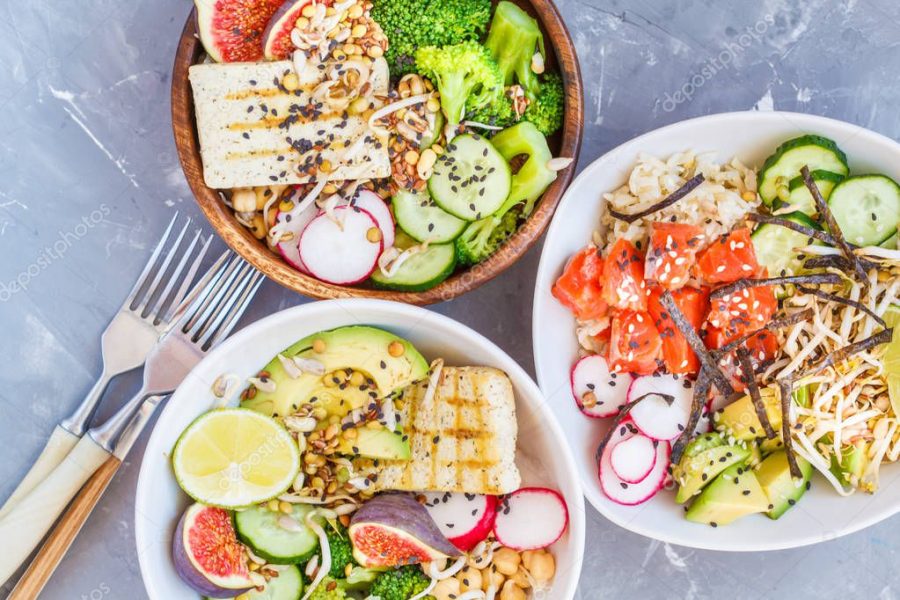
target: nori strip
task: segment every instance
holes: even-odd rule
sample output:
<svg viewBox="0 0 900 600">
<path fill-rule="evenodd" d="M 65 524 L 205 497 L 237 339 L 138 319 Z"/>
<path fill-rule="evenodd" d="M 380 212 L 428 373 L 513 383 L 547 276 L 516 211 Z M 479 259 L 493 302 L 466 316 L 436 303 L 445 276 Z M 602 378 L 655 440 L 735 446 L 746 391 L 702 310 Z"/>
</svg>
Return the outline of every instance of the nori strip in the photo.
<svg viewBox="0 0 900 600">
<path fill-rule="evenodd" d="M 780 398 L 780 402 L 782 413 L 782 435 L 785 453 L 788 461 L 790 471 L 792 478 L 798 479 L 802 479 L 802 473 L 797 462 L 793 447 L 790 417 L 790 405 L 792 394 L 793 381 L 790 379 L 780 379 L 777 381 L 779 388 Z"/>
<path fill-rule="evenodd" d="M 787 228 L 830 245 L 834 246 L 836 242 L 834 238 L 826 232 L 809 227 L 783 218 L 757 213 L 750 213 L 747 217 L 747 219 L 758 223 L 775 225 Z"/>
<path fill-rule="evenodd" d="M 710 299 L 715 299 L 747 289 L 757 287 L 780 285 L 791 285 L 808 284 L 812 285 L 821 284 L 836 284 L 841 283 L 842 279 L 840 275 L 833 273 L 820 273 L 818 274 L 784 276 L 761 279 L 750 278 L 742 279 L 721 287 L 711 292 Z"/>
<path fill-rule="evenodd" d="M 803 265 L 805 269 L 830 268 L 835 268 L 844 271 L 853 270 L 853 264 L 842 255 L 826 255 L 824 256 L 817 256 L 806 259 Z M 879 268 L 877 264 L 864 258 L 858 257 L 858 261 L 866 271 Z"/>
<path fill-rule="evenodd" d="M 736 352 L 746 386 L 754 406 L 755 411 L 768 439 L 772 439 L 777 435 L 769 420 L 756 380 L 756 375 L 748 351 L 743 347 L 739 347 Z"/>
<path fill-rule="evenodd" d="M 670 292 L 666 289 L 660 297 L 661 304 L 665 307 L 676 326 L 682 334 L 702 364 L 705 371 L 722 394 L 729 395 L 734 391 L 727 378 L 721 370 L 715 357 L 709 352 L 697 333 L 681 311 Z"/>
<path fill-rule="evenodd" d="M 869 337 L 857 342 L 855 342 L 831 352 L 816 364 L 810 367 L 808 374 L 812 375 L 820 372 L 825 369 L 843 361 L 860 352 L 866 351 L 876 346 L 892 342 L 893 328 L 887 328 Z"/>
<path fill-rule="evenodd" d="M 743 335 L 733 340 L 720 348 L 713 351 L 714 355 L 721 356 L 729 353 L 759 333 L 765 331 L 775 331 L 783 328 L 790 327 L 802 321 L 808 321 L 812 319 L 814 314 L 812 308 L 807 308 L 782 318 L 771 321 L 762 327 L 758 329 Z"/>
<path fill-rule="evenodd" d="M 687 181 L 678 189 L 661 201 L 637 213 L 629 214 L 610 209 L 609 214 L 617 219 L 628 223 L 632 223 L 637 220 L 659 211 L 681 200 L 697 187 L 704 181 L 704 177 L 702 173 L 696 175 Z"/>
<path fill-rule="evenodd" d="M 837 246 L 851 263 L 854 271 L 860 282 L 867 291 L 870 286 L 867 274 L 859 260 L 846 240 L 830 208 L 822 196 L 811 176 L 808 166 L 804 165 L 801 169 L 801 175 L 816 204 L 821 219 L 823 220 L 835 241 Z"/>
<path fill-rule="evenodd" d="M 710 379 L 706 375 L 702 370 L 695 384 L 689 418 L 687 425 L 672 446 L 671 463 L 678 463 L 685 448 L 696 428 L 705 407 L 710 385 Z"/>
<path fill-rule="evenodd" d="M 664 399 L 670 406 L 674 400 L 674 396 L 653 392 L 649 392 L 621 406 L 618 413 L 614 418 L 610 428 L 603 437 L 598 445 L 595 455 L 598 465 L 601 459 L 603 452 L 623 419 L 627 416 L 631 409 L 641 401 L 651 396 L 658 396 Z"/>
<path fill-rule="evenodd" d="M 834 294 L 813 288 L 807 288 L 803 286 L 798 286 L 798 290 L 804 293 L 814 295 L 820 298 L 849 306 L 866 313 L 878 322 L 879 325 L 886 328 L 887 326 L 884 320 L 868 307 L 857 301 Z"/>
</svg>

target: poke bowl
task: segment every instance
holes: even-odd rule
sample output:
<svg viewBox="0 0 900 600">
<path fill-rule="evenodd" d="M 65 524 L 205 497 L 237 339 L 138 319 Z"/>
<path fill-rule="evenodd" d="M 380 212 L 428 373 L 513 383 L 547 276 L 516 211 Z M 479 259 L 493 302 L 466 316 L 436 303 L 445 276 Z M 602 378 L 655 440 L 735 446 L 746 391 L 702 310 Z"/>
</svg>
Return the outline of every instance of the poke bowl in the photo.
<svg viewBox="0 0 900 600">
<path fill-rule="evenodd" d="M 857 126 L 818 116 L 780 112 L 723 113 L 684 121 L 645 134 L 614 148 L 586 168 L 569 189 L 549 230 L 537 276 L 533 311 L 534 353 L 538 382 L 568 433 L 589 502 L 615 524 L 650 538 L 692 547 L 737 551 L 774 550 L 817 543 L 876 524 L 900 510 L 897 432 L 896 315 L 897 218 L 900 214 L 896 162 L 900 152 L 897 142 Z"/>
<path fill-rule="evenodd" d="M 392 590 L 390 597 L 411 598 L 415 595 L 489 597 L 508 585 L 531 597 L 574 598 L 583 556 L 585 522 L 582 492 L 573 459 L 553 414 L 524 370 L 490 341 L 455 321 L 413 306 L 367 299 L 316 302 L 277 313 L 240 331 L 205 358 L 171 397 L 152 435 L 142 463 L 135 504 L 136 538 L 142 574 L 149 598 L 241 597 L 360 597 Z M 545 527 L 518 527 L 512 519 L 524 509 L 538 512 Z M 423 377 L 396 393 L 376 399 L 387 376 L 392 385 Z M 234 455 L 240 468 L 211 467 L 223 454 Z M 340 422 L 319 412 L 345 411 Z"/>
<path fill-rule="evenodd" d="M 172 79 L 172 116 L 177 152 L 192 192 L 211 225 L 231 248 L 281 285 L 315 298 L 372 297 L 421 304 L 445 301 L 481 285 L 509 267 L 542 235 L 571 177 L 581 144 L 583 113 L 582 82 L 572 41 L 555 6 L 548 0 L 429 2 L 420 11 L 412 0 L 395 0 L 379 3 L 323 0 L 198 0 L 179 41 Z M 464 86 L 444 82 L 460 79 L 467 78 Z M 461 115 L 449 122 L 447 110 Z M 460 134 L 462 144 L 447 143 Z"/>
</svg>

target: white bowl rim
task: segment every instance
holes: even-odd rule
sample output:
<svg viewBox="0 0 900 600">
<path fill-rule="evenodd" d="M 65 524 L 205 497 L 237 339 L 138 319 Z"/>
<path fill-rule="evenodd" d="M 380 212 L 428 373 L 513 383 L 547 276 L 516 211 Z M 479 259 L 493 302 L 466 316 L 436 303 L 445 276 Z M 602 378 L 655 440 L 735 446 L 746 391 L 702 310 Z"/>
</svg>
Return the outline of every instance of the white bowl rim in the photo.
<svg viewBox="0 0 900 600">
<path fill-rule="evenodd" d="M 546 232 L 535 280 L 532 315 L 532 338 L 534 366 L 538 383 L 542 390 L 551 389 L 543 365 L 543 344 L 539 343 L 542 333 L 540 310 L 543 304 L 540 284 L 546 277 L 548 271 L 555 272 L 559 265 L 553 264 L 546 250 L 563 225 L 560 216 L 573 202 L 574 192 L 617 154 L 639 151 L 649 138 L 661 137 L 700 125 L 711 125 L 718 122 L 741 121 L 749 122 L 779 118 L 798 121 L 798 131 L 815 130 L 816 125 L 825 125 L 846 131 L 849 136 L 865 138 L 874 144 L 893 147 L 895 155 L 900 156 L 900 143 L 887 136 L 854 124 L 824 116 L 786 111 L 766 111 L 747 110 L 711 114 L 679 121 L 649 131 L 630 139 L 607 151 L 586 166 L 574 179 L 558 204 L 554 218 Z M 605 518 L 627 530 L 652 539 L 699 549 L 738 552 L 747 552 L 781 550 L 812 545 L 859 531 L 889 518 L 900 511 L 900 501 L 888 509 L 873 512 L 866 517 L 855 520 L 851 525 L 843 527 L 826 539 L 815 532 L 782 540 L 774 540 L 765 544 L 723 545 L 668 534 L 663 530 L 642 525 L 639 518 L 623 519 L 607 510 L 608 499 L 599 490 L 599 486 L 582 482 L 582 488 L 589 503 Z M 598 195 L 606 190 L 598 190 Z"/>
<path fill-rule="evenodd" d="M 404 316 L 416 320 L 428 319 L 456 330 L 458 335 L 496 355 L 511 378 L 524 383 L 526 400 L 541 416 L 560 448 L 565 472 L 558 474 L 562 479 L 571 483 L 575 491 L 574 498 L 567 498 L 569 516 L 568 533 L 575 550 L 575 562 L 562 589 L 566 598 L 574 598 L 582 569 L 585 546 L 586 514 L 583 491 L 575 460 L 560 424 L 553 414 L 540 389 L 531 376 L 511 357 L 492 341 L 467 325 L 441 314 L 419 306 L 384 300 L 365 298 L 340 298 L 312 302 L 281 310 L 247 325 L 231 336 L 204 357 L 193 369 L 199 369 L 206 362 L 215 362 L 219 355 L 228 354 L 232 349 L 252 341 L 259 330 L 264 330 L 273 323 L 301 317 L 314 320 L 317 314 L 328 313 L 337 309 L 350 313 L 367 310 Z M 145 473 L 157 433 L 154 427 L 142 460 L 135 495 L 135 537 L 137 550 L 147 546 L 147 534 L 141 514 L 142 499 L 151 497 L 152 491 L 146 487 L 151 483 Z M 147 554 L 139 551 L 138 560 L 143 582 L 150 598 L 161 598 L 149 576 L 154 568 Z M 174 406 L 169 398 L 159 417 Z"/>
</svg>

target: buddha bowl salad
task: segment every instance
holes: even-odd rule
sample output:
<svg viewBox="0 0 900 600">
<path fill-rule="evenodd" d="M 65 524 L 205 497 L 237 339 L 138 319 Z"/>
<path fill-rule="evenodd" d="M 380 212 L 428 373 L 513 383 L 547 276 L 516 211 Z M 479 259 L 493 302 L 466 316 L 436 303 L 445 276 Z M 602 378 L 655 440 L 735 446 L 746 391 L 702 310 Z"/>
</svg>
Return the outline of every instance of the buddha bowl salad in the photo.
<svg viewBox="0 0 900 600">
<path fill-rule="evenodd" d="M 504 372 L 489 367 L 446 367 L 439 358 L 430 365 L 409 342 L 375 327 L 350 326 L 308 335 L 277 355 L 258 373 L 243 383 L 237 375 L 222 374 L 211 387 L 218 406 L 200 416 L 182 433 L 172 452 L 173 473 L 182 489 L 195 501 L 182 515 L 173 540 L 173 563 L 184 582 L 204 597 L 279 600 L 338 600 L 361 598 L 388 600 L 505 600 L 547 597 L 556 569 L 552 546 L 563 534 L 569 521 L 566 503 L 557 491 L 542 487 L 523 487 L 516 463 L 517 420 L 513 386 Z M 240 407 L 228 408 L 239 389 Z"/>
<path fill-rule="evenodd" d="M 596 454 L 601 487 L 610 500 L 627 506 L 645 502 L 670 483 L 676 489 L 675 502 L 686 504 L 686 519 L 716 527 L 757 512 L 776 520 L 804 496 L 816 471 L 841 495 L 877 491 L 881 464 L 900 458 L 900 341 L 891 337 L 900 316 L 900 252 L 897 248 L 897 226 L 900 221 L 900 187 L 884 174 L 850 174 L 846 157 L 833 141 L 813 134 L 781 143 L 757 173 L 736 161 L 717 165 L 711 157 L 684 152 L 663 160 L 641 155 L 624 186 L 603 196 L 608 207 L 592 243 L 571 258 L 553 289 L 554 296 L 575 314 L 581 356 L 570 373 L 576 406 L 588 417 L 612 420 Z"/>
<path fill-rule="evenodd" d="M 565 95 L 561 75 L 545 70 L 545 43 L 537 21 L 511 2 L 502 1 L 493 8 L 490 0 L 196 0 L 199 35 L 209 59 L 190 68 L 205 183 L 219 190 L 239 221 L 294 268 L 328 283 L 343 285 L 367 283 L 387 290 L 422 291 L 435 286 L 459 268 L 480 263 L 496 251 L 530 214 L 541 196 L 572 159 L 553 157 L 546 138 L 562 127 Z"/>
</svg>

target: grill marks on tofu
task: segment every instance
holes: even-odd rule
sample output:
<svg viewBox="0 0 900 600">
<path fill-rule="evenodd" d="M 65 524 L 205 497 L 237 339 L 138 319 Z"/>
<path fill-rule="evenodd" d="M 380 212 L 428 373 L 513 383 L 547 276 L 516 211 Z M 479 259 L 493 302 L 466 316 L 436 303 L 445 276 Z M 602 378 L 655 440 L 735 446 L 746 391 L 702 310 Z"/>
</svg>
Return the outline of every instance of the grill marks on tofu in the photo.
<svg viewBox="0 0 900 600">
<path fill-rule="evenodd" d="M 375 489 L 448 491 L 495 495 L 513 492 L 520 486 L 521 478 L 515 463 L 517 431 L 514 397 L 511 382 L 501 370 L 483 367 L 443 367 L 434 396 L 428 404 L 424 402 L 428 381 L 423 381 L 406 390 L 400 417 L 410 441 L 411 461 L 384 461 L 375 483 Z"/>
</svg>

